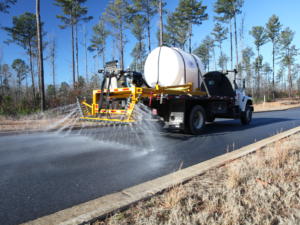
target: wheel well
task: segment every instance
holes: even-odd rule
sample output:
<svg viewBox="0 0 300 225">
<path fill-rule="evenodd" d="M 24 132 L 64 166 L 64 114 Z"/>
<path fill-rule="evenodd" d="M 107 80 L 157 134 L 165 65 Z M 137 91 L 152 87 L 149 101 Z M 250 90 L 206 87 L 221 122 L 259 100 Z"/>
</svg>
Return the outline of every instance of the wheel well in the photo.
<svg viewBox="0 0 300 225">
<path fill-rule="evenodd" d="M 247 105 L 253 105 L 253 104 L 252 100 L 248 100 L 247 103 Z"/>
</svg>

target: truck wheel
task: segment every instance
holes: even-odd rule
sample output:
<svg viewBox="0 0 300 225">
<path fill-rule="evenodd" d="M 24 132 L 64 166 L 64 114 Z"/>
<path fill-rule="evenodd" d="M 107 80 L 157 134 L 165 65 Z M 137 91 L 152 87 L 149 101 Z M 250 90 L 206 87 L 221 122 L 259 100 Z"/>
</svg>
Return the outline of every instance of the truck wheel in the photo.
<svg viewBox="0 0 300 225">
<path fill-rule="evenodd" d="M 201 133 L 205 125 L 205 119 L 206 121 L 205 115 L 205 111 L 202 106 L 198 105 L 195 105 L 190 112 L 188 120 L 188 124 L 187 124 L 189 129 L 189 133 L 196 135 Z"/>
<path fill-rule="evenodd" d="M 252 119 L 252 110 L 251 108 L 247 103 L 246 108 L 244 112 L 242 112 L 241 117 L 240 119 L 242 124 L 245 125 L 251 124 L 250 123 Z"/>
</svg>

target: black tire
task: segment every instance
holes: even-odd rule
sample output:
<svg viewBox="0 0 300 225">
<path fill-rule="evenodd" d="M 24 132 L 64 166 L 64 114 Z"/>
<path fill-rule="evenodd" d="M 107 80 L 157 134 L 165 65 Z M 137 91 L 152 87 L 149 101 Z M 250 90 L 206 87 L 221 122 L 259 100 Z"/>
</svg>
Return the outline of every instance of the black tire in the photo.
<svg viewBox="0 0 300 225">
<path fill-rule="evenodd" d="M 195 105 L 190 112 L 188 117 L 186 126 L 187 128 L 188 133 L 196 135 L 201 133 L 203 130 L 205 126 L 206 117 L 205 115 L 205 111 L 202 106 L 198 105 Z"/>
<path fill-rule="evenodd" d="M 251 123 L 252 119 L 252 111 L 253 111 L 250 105 L 248 104 L 247 104 L 244 112 L 241 113 L 241 119 L 240 117 L 241 122 L 243 125 L 247 125 Z"/>
</svg>

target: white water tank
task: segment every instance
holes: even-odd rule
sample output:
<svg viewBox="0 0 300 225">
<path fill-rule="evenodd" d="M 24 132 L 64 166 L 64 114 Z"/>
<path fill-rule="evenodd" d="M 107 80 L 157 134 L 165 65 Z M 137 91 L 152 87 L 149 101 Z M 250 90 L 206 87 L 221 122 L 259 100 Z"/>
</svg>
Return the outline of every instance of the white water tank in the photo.
<svg viewBox="0 0 300 225">
<path fill-rule="evenodd" d="M 201 77 L 198 77 L 203 70 L 202 64 L 199 58 L 195 55 L 187 53 L 180 49 L 170 47 L 162 46 L 155 49 L 149 54 L 146 60 L 144 68 L 144 78 L 147 83 L 150 87 L 155 87 L 156 83 L 162 86 L 166 86 L 181 85 L 189 82 L 193 82 L 193 89 L 198 88 L 201 83 Z"/>
</svg>

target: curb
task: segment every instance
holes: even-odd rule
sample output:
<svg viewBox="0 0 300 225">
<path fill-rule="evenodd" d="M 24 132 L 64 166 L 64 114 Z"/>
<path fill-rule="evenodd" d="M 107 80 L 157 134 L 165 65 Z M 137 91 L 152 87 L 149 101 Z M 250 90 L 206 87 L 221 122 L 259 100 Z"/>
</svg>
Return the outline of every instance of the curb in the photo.
<svg viewBox="0 0 300 225">
<path fill-rule="evenodd" d="M 37 219 L 23 224 L 24 225 L 54 225 L 52 224 L 69 225 L 82 224 L 86 222 L 92 221 L 98 218 L 102 218 L 113 212 L 124 209 L 137 202 L 146 199 L 171 187 L 187 181 L 194 177 L 202 174 L 209 170 L 220 166 L 254 152 L 263 147 L 274 142 L 300 132 L 300 126 L 267 138 L 234 151 L 222 155 L 178 171 L 155 179 L 144 183 L 133 186 L 116 193 L 111 194 L 77 205 Z"/>
</svg>

